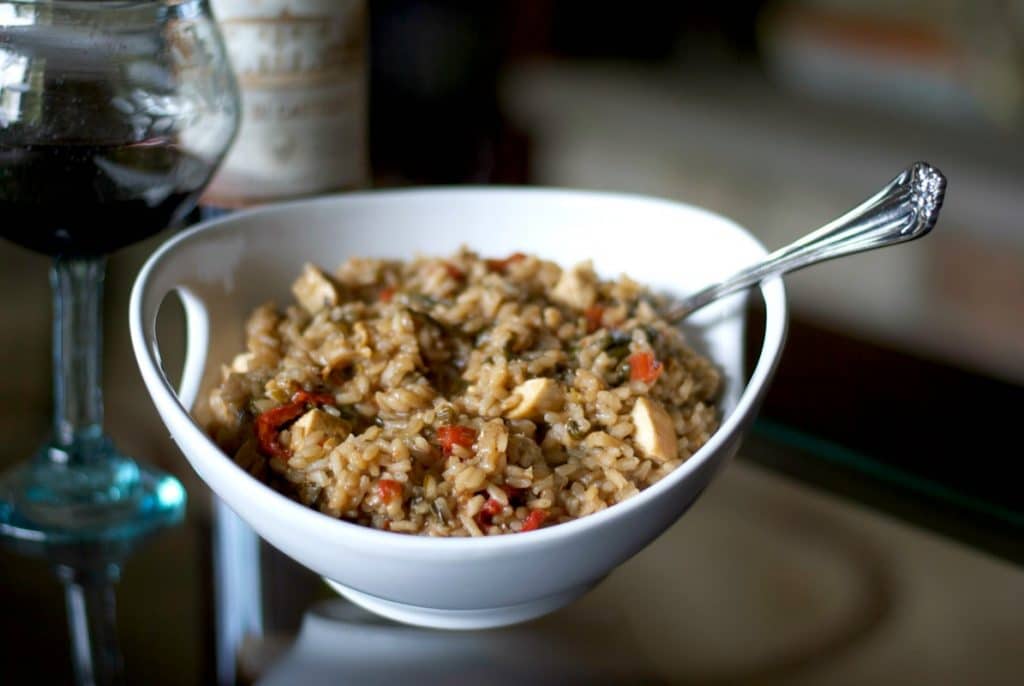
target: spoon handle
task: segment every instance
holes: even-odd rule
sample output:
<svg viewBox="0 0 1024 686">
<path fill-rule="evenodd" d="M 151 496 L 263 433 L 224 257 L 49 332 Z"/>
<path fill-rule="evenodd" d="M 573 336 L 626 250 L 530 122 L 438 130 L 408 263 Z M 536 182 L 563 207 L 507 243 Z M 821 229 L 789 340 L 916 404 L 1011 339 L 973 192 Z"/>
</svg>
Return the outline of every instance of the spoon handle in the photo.
<svg viewBox="0 0 1024 686">
<path fill-rule="evenodd" d="M 847 213 L 804 237 L 768 255 L 760 262 L 744 269 L 725 280 L 694 293 L 672 307 L 666 314 L 668 321 L 679 321 L 694 311 L 723 296 L 756 284 L 769 277 L 800 269 L 822 261 L 915 239 L 928 233 L 934 227 L 943 201 L 947 181 L 941 172 L 924 162 L 918 162 L 902 172 L 878 193 Z"/>
</svg>

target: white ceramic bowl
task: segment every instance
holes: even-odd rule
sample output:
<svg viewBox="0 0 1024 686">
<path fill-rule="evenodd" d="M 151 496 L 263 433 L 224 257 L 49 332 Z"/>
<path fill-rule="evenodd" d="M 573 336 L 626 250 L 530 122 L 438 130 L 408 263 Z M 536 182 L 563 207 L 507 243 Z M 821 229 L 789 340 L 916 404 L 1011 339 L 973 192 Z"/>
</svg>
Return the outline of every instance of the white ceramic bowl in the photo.
<svg viewBox="0 0 1024 686">
<path fill-rule="evenodd" d="M 372 611 L 405 622 L 444 628 L 499 626 L 533 618 L 571 602 L 652 541 L 683 514 L 730 456 L 752 421 L 780 355 L 785 335 L 786 307 L 782 281 L 774 280 L 760 288 L 766 304 L 766 330 L 760 354 L 748 381 L 743 369 L 743 295 L 729 297 L 697 313 L 687 323 L 691 341 L 711 357 L 723 373 L 722 425 L 708 443 L 668 477 L 628 501 L 582 519 L 528 533 L 485 538 L 425 538 L 380 531 L 333 519 L 285 498 L 243 472 L 204 433 L 188 413 L 196 397 L 218 381 L 219 365 L 243 348 L 243 322 L 253 307 L 269 299 L 288 300 L 290 284 L 307 260 L 332 269 L 351 255 L 408 258 L 420 253 L 447 255 L 465 244 L 484 255 L 501 256 L 517 251 L 534 253 L 567 265 L 590 258 L 604 277 L 625 273 L 654 288 L 686 294 L 759 258 L 766 251 L 753 237 L 729 220 L 692 206 L 639 196 L 557 190 L 481 188 L 385 191 L 340 195 L 261 208 L 201 224 L 170 239 L 145 264 L 134 285 L 130 307 L 131 338 L 142 376 L 164 422 L 195 471 L 235 512 L 276 548 L 323 576 L 339 593 Z M 188 337 L 185 371 L 178 393 L 161 370 L 155 320 L 163 300 L 176 289 L 186 309 Z"/>
</svg>

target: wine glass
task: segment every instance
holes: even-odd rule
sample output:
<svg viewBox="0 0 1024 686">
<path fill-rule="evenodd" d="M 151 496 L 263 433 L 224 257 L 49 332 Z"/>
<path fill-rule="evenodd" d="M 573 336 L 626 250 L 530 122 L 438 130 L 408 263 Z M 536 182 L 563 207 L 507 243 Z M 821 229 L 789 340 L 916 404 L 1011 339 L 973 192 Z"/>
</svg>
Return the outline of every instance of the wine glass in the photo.
<svg viewBox="0 0 1024 686">
<path fill-rule="evenodd" d="M 186 492 L 175 478 L 121 454 L 104 432 L 101 386 L 101 300 L 106 255 L 178 222 L 191 210 L 236 135 L 239 117 L 238 97 L 225 49 L 206 0 L 0 0 L 0 236 L 52 257 L 54 403 L 53 434 L 33 458 L 0 475 L 0 539 L 22 551 L 55 560 L 66 587 L 76 673 L 80 683 L 118 681 L 120 670 L 113 626 L 112 586 L 123 558 L 145 535 L 182 519 Z"/>
</svg>

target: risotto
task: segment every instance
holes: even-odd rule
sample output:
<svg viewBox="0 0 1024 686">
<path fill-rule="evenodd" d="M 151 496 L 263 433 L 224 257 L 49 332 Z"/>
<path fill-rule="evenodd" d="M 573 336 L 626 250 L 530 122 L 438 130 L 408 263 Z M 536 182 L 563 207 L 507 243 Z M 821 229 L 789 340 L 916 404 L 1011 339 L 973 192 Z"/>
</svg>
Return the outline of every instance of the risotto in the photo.
<svg viewBox="0 0 1024 686">
<path fill-rule="evenodd" d="M 331 275 L 308 263 L 292 287 L 295 302 L 282 309 L 268 303 L 254 310 L 246 325 L 246 349 L 223 367 L 221 383 L 209 394 L 201 418 L 213 438 L 243 469 L 289 496 L 332 517 L 390 531 L 433 536 L 476 536 L 523 532 L 585 516 L 630 498 L 671 472 L 707 441 L 715 428 L 719 375 L 711 363 L 688 347 L 680 330 L 659 317 L 660 299 L 627 277 L 602 282 L 587 262 L 570 269 L 519 252 L 503 259 L 484 259 L 465 249 L 447 258 L 423 257 L 407 262 L 352 257 Z"/>
</svg>

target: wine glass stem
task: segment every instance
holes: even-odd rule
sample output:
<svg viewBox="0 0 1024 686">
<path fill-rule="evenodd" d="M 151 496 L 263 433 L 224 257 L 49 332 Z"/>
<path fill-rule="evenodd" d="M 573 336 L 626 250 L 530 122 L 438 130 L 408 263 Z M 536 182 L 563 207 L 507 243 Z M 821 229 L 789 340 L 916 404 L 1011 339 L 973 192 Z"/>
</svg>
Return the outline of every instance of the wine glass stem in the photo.
<svg viewBox="0 0 1024 686">
<path fill-rule="evenodd" d="M 102 323 L 101 314 L 105 265 L 105 257 L 61 258 L 54 259 L 51 270 L 54 316 L 53 336 L 54 396 L 54 440 L 58 447 L 73 448 L 77 445 L 95 442 L 102 434 L 103 410 L 101 383 L 102 365 Z M 54 459 L 65 461 L 86 459 L 90 450 L 51 451 Z"/>
<path fill-rule="evenodd" d="M 119 566 L 111 563 L 101 563 L 95 568 L 61 565 L 57 565 L 57 573 L 64 585 L 76 683 L 80 686 L 103 686 L 124 683 L 123 664 L 116 633 L 116 611 L 114 585 L 119 577 Z"/>
</svg>

